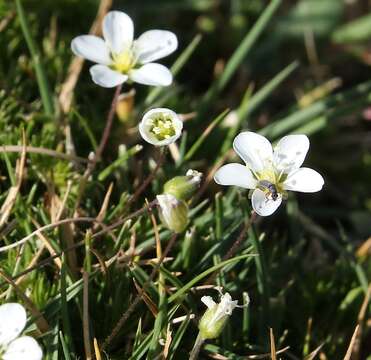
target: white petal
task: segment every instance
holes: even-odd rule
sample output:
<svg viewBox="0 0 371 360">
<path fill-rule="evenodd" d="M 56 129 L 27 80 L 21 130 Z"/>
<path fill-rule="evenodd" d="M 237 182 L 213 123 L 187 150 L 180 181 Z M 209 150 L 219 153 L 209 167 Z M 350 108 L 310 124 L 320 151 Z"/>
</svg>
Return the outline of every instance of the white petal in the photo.
<svg viewBox="0 0 371 360">
<path fill-rule="evenodd" d="M 259 172 L 263 170 L 272 159 L 273 150 L 271 144 L 264 136 L 257 134 L 253 132 L 242 132 L 234 139 L 233 146 L 236 152 L 245 162 L 253 171 Z"/>
<path fill-rule="evenodd" d="M 27 336 L 23 336 L 11 342 L 7 348 L 2 358 L 4 360 L 42 360 L 42 351 L 36 340 L 31 337 Z"/>
<path fill-rule="evenodd" d="M 207 307 L 209 309 L 213 308 L 216 304 L 217 305 L 213 299 L 211 298 L 213 297 L 207 296 L 203 296 L 201 299 L 201 300 Z"/>
<path fill-rule="evenodd" d="M 8 343 L 17 337 L 21 333 L 24 328 L 26 324 L 26 312 L 23 306 L 17 303 L 7 303 L 0 306 L 0 346 Z"/>
<path fill-rule="evenodd" d="M 250 170 L 245 166 L 241 164 L 235 163 L 231 163 L 226 165 L 225 165 L 218 169 L 214 176 L 215 182 L 221 185 L 232 185 L 237 186 L 248 189 L 255 189 L 257 182 Z"/>
<path fill-rule="evenodd" d="M 93 82 L 103 87 L 109 88 L 118 86 L 120 84 L 124 83 L 128 78 L 128 76 L 115 71 L 104 65 L 95 65 L 90 68 L 90 73 L 92 77 Z"/>
<path fill-rule="evenodd" d="M 282 198 L 280 195 L 275 201 L 270 199 L 267 199 L 264 192 L 259 189 L 255 189 L 252 195 L 252 200 L 251 198 L 253 208 L 256 213 L 261 216 L 268 216 L 274 213 L 278 208 L 282 202 Z"/>
<path fill-rule="evenodd" d="M 219 306 L 221 312 L 227 315 L 231 315 L 235 307 L 237 306 L 238 302 L 237 300 L 233 301 L 229 293 L 225 293 L 221 298 Z"/>
<path fill-rule="evenodd" d="M 126 13 L 118 11 L 111 11 L 104 17 L 103 24 L 103 35 L 108 45 L 114 54 L 118 54 L 132 45 L 134 33 L 134 27 L 133 23 L 131 19 Z"/>
<path fill-rule="evenodd" d="M 176 50 L 178 45 L 177 38 L 175 34 L 169 31 L 159 30 L 151 30 L 144 33 L 135 41 L 134 50 L 138 58 L 139 63 L 145 64 L 162 58 L 170 54 Z"/>
<path fill-rule="evenodd" d="M 289 135 L 282 138 L 278 143 L 274 150 L 274 162 L 275 166 L 278 171 L 283 171 L 288 174 L 289 172 L 299 168 L 303 163 L 309 148 L 309 138 L 305 135 Z"/>
<path fill-rule="evenodd" d="M 284 183 L 283 186 L 285 190 L 304 192 L 308 193 L 317 192 L 321 190 L 324 184 L 324 180 L 322 176 L 316 171 L 312 169 L 303 167 L 290 174 Z"/>
<path fill-rule="evenodd" d="M 78 56 L 99 64 L 105 65 L 109 65 L 112 61 L 110 55 L 109 50 L 104 40 L 96 36 L 92 35 L 83 35 L 77 37 L 72 40 L 71 44 L 71 48 L 74 54 Z"/>
<path fill-rule="evenodd" d="M 157 86 L 169 86 L 172 82 L 172 75 L 169 69 L 161 64 L 154 63 L 150 63 L 144 65 L 138 69 L 131 70 L 129 74 L 130 79 L 135 82 L 146 85 Z"/>
</svg>

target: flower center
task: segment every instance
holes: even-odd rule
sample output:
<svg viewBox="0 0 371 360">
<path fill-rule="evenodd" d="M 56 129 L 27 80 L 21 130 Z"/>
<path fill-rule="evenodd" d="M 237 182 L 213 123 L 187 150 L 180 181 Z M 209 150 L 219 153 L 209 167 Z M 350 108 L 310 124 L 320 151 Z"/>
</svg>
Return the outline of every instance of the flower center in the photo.
<svg viewBox="0 0 371 360">
<path fill-rule="evenodd" d="M 125 74 L 135 66 L 136 62 L 136 60 L 133 52 L 131 48 L 129 48 L 118 54 L 111 53 L 113 54 L 111 54 L 113 61 L 112 68 L 117 71 L 121 73 Z"/>
<path fill-rule="evenodd" d="M 156 115 L 150 119 L 149 120 L 149 130 L 155 137 L 158 141 L 161 141 L 169 138 L 177 134 L 171 117 L 163 114 L 160 115 Z"/>
<path fill-rule="evenodd" d="M 253 173 L 258 181 L 257 189 L 258 188 L 263 191 L 266 195 L 266 200 L 277 200 L 279 196 L 286 198 L 287 196 L 286 192 L 283 187 L 283 183 L 286 179 L 288 175 L 283 172 L 278 172 L 271 164 L 267 164 L 267 166 L 260 172 Z"/>
</svg>

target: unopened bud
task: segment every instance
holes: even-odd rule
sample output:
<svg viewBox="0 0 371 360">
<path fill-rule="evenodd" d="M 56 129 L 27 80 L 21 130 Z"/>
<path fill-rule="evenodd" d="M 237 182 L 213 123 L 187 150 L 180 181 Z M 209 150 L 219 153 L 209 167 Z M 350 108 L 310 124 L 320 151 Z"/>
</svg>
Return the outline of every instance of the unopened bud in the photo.
<svg viewBox="0 0 371 360">
<path fill-rule="evenodd" d="M 188 208 L 187 204 L 183 201 L 178 199 L 174 196 L 170 194 L 164 194 L 156 196 L 159 206 L 159 210 L 160 218 L 164 226 L 173 231 L 177 233 L 181 233 L 186 229 L 188 222 Z"/>
<path fill-rule="evenodd" d="M 188 201 L 194 194 L 199 187 L 202 177 L 202 173 L 194 170 L 188 170 L 185 176 L 177 176 L 170 180 L 165 183 L 164 188 L 164 193 L 173 195 L 175 197 L 180 200 Z"/>
</svg>

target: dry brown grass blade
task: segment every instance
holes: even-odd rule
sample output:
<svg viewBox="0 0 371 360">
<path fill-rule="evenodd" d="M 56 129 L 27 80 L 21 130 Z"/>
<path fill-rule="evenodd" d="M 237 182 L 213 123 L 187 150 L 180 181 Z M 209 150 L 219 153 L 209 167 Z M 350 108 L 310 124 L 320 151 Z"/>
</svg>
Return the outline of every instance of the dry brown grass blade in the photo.
<svg viewBox="0 0 371 360">
<path fill-rule="evenodd" d="M 172 333 L 170 329 L 170 325 L 169 323 L 167 328 L 166 335 L 165 343 L 164 347 L 163 354 L 164 359 L 167 359 L 169 352 L 170 347 L 172 340 Z"/>
<path fill-rule="evenodd" d="M 274 336 L 273 330 L 274 329 L 270 328 L 270 341 L 271 355 L 271 359 L 273 360 L 277 360 L 276 353 L 275 341 Z"/>
<path fill-rule="evenodd" d="M 164 258 L 169 254 L 175 243 L 178 237 L 178 234 L 174 233 L 168 242 L 159 261 L 155 266 L 152 271 L 148 279 L 143 285 L 143 287 L 135 299 L 129 306 L 129 307 L 121 317 L 114 327 L 111 333 L 104 341 L 102 345 L 102 349 L 105 349 L 112 341 L 117 335 L 126 322 L 142 299 L 142 294 L 154 279 L 161 265 Z"/>
<path fill-rule="evenodd" d="M 48 156 L 68 161 L 72 161 L 80 163 L 89 163 L 89 160 L 84 158 L 64 153 L 50 149 L 46 148 L 30 146 L 26 146 L 26 151 L 27 153 L 31 153 Z M 21 153 L 22 151 L 23 146 L 17 145 L 3 145 L 1 146 L 0 147 L 0 153 Z"/>
<path fill-rule="evenodd" d="M 371 297 L 371 285 L 370 283 L 365 297 L 360 310 L 358 317 L 358 323 L 361 324 L 365 319 L 367 312 L 368 305 Z"/>
<path fill-rule="evenodd" d="M 19 193 L 21 186 L 24 173 L 25 164 L 26 160 L 26 144 L 25 135 L 23 131 L 23 144 L 22 148 L 21 157 L 19 161 L 17 161 L 16 170 L 16 184 L 10 188 L 7 197 L 2 206 L 0 210 L 0 228 L 6 223 L 10 215 L 12 209 L 16 201 L 18 193 Z"/>
<path fill-rule="evenodd" d="M 365 319 L 367 314 L 368 307 L 371 295 L 371 283 L 369 286 L 363 302 L 358 315 L 358 319 L 359 331 L 357 335 L 353 349 L 352 358 L 354 360 L 358 360 L 360 359 L 361 351 L 361 341 L 365 323 Z"/>
<path fill-rule="evenodd" d="M 42 244 L 35 255 L 34 255 L 29 264 L 26 268 L 25 270 L 27 270 L 32 267 L 35 266 L 43 253 L 45 249 L 45 245 L 43 244 Z M 16 285 L 18 285 L 19 286 L 27 276 L 27 274 L 20 277 L 15 281 Z"/>
<path fill-rule="evenodd" d="M 96 218 L 86 217 L 82 217 L 78 218 L 69 218 L 63 219 L 57 222 L 45 225 L 37 229 L 20 240 L 11 244 L 0 247 L 0 252 L 4 252 L 16 247 L 17 247 L 30 240 L 40 232 L 48 230 L 59 226 L 67 223 L 72 222 L 76 223 L 79 222 L 96 222 Z M 81 245 L 83 244 L 82 242 Z"/>
<path fill-rule="evenodd" d="M 107 275 L 107 265 L 100 253 L 96 250 L 92 248 L 90 248 L 90 251 L 94 254 L 98 261 L 102 272 L 105 275 Z"/>
<path fill-rule="evenodd" d="M 79 270 L 78 261 L 76 250 L 77 249 L 73 247 L 76 245 L 74 238 L 75 228 L 74 223 L 65 223 L 61 225 L 60 226 L 60 232 L 62 241 L 66 246 L 68 248 L 74 249 L 72 250 L 67 252 L 66 255 L 67 262 L 70 270 L 73 276 L 77 277 L 78 275 Z"/>
<path fill-rule="evenodd" d="M 16 11 L 10 11 L 7 16 L 5 16 L 2 20 L 1 18 L 0 25 L 0 32 L 4 31 L 5 29 L 9 24 L 15 17 L 16 15 Z"/>
<path fill-rule="evenodd" d="M 158 314 L 158 309 L 156 305 L 149 296 L 139 285 L 136 281 L 137 280 L 133 279 L 134 284 L 143 301 L 144 301 L 149 309 L 155 318 Z"/>
<path fill-rule="evenodd" d="M 70 193 L 72 184 L 69 183 L 65 194 L 62 200 L 60 198 L 55 192 L 54 186 L 50 186 L 49 190 L 50 206 L 50 214 L 52 222 L 55 223 L 64 215 L 64 211 L 66 202 Z M 76 229 L 74 223 L 68 223 L 60 225 L 60 236 L 63 242 L 67 247 L 71 247 L 75 244 L 74 240 L 74 236 Z M 77 255 L 75 250 L 70 250 L 66 255 L 67 262 L 69 267 L 72 274 L 76 277 L 78 273 L 78 264 Z"/>
<path fill-rule="evenodd" d="M 84 63 L 84 59 L 76 57 L 74 57 L 70 65 L 68 70 L 68 74 L 66 79 L 62 85 L 61 90 L 59 97 L 59 102 L 62 113 L 65 114 L 69 112 L 71 107 L 73 96 L 73 92 L 76 85 Z M 94 21 L 90 30 L 89 34 L 94 35 L 99 35 L 101 30 L 101 24 L 104 17 L 111 7 L 112 5 L 112 0 L 101 0 L 97 15 Z"/>
<path fill-rule="evenodd" d="M 84 271 L 83 274 L 83 332 L 84 346 L 86 358 L 87 360 L 91 360 L 92 358 L 91 344 L 90 339 L 89 316 L 89 275 L 88 273 Z"/>
<path fill-rule="evenodd" d="M 371 255 L 371 237 L 370 237 L 362 243 L 359 247 L 356 252 L 356 256 L 359 258 L 363 258 Z"/>
<path fill-rule="evenodd" d="M 353 349 L 358 333 L 360 327 L 361 326 L 357 325 L 354 332 L 346 354 L 344 358 L 344 360 L 350 360 L 352 355 Z"/>
<path fill-rule="evenodd" d="M 43 242 L 43 244 L 47 249 L 51 256 L 53 256 L 57 254 L 57 252 L 56 252 L 48 238 L 43 234 L 43 233 L 39 232 L 35 235 L 37 235 L 39 239 Z M 62 268 L 62 263 L 60 259 L 61 258 L 56 257 L 55 259 L 54 257 L 54 261 L 59 270 Z M 32 219 L 33 224 L 38 228 L 40 228 L 40 224 L 34 219 Z"/>
<path fill-rule="evenodd" d="M 162 250 L 160 238 L 158 228 L 157 222 L 155 217 L 152 211 L 152 209 L 150 209 L 149 212 L 150 218 L 153 226 L 155 238 L 156 246 L 156 255 L 158 260 L 161 258 L 162 254 Z M 149 206 L 149 204 L 147 200 L 146 201 L 146 205 Z"/>
<path fill-rule="evenodd" d="M 313 360 L 317 355 L 323 346 L 323 344 L 322 344 L 319 346 L 304 358 L 304 360 Z"/>
<path fill-rule="evenodd" d="M 95 359 L 98 360 L 102 360 L 102 359 L 98 343 L 96 339 L 95 337 L 93 343 L 94 343 Z"/>
<path fill-rule="evenodd" d="M 71 186 L 69 183 L 67 190 L 62 201 L 58 195 L 55 191 L 55 187 L 52 181 L 48 185 L 48 194 L 47 198 L 48 200 L 48 206 L 47 206 L 52 223 L 56 223 L 63 214 L 63 212 Z M 60 230 L 60 235 L 65 244 L 71 247 L 74 243 L 73 240 L 73 235 L 75 231 L 75 226 L 70 223 L 61 225 Z M 74 249 L 66 254 L 68 266 L 75 277 L 77 274 L 77 257 Z M 40 232 L 36 234 L 45 244 L 51 256 L 56 255 L 56 252 L 51 245 L 46 236 Z M 61 262 L 59 258 L 55 258 L 54 261 L 61 270 Z M 34 224 L 37 228 L 40 228 L 40 224 L 39 224 L 34 220 L 32 220 Z"/>
<path fill-rule="evenodd" d="M 97 221 L 102 222 L 106 214 L 113 188 L 113 183 L 110 183 L 110 184 L 104 199 L 100 210 L 97 216 Z M 97 226 L 95 223 L 94 230 L 96 230 Z"/>
<path fill-rule="evenodd" d="M 31 313 L 34 318 L 35 316 L 35 322 L 37 326 L 41 333 L 44 333 L 50 330 L 49 324 L 42 314 L 40 312 L 29 298 L 24 293 L 14 281 L 4 272 L 0 269 L 0 275 L 8 284 L 12 285 L 17 294 L 22 300 L 25 306 Z"/>
<path fill-rule="evenodd" d="M 169 151 L 175 163 L 177 163 L 179 161 L 180 157 L 180 153 L 178 145 L 175 143 L 173 143 L 169 145 Z"/>
<path fill-rule="evenodd" d="M 262 359 L 266 359 L 271 357 L 271 353 L 265 353 L 267 354 L 251 355 L 247 356 L 246 359 L 253 360 Z M 282 354 L 283 353 L 290 349 L 290 346 L 288 346 L 284 348 L 277 351 L 276 350 L 276 355 Z"/>
<path fill-rule="evenodd" d="M 63 214 L 65 209 L 66 203 L 70 194 L 72 186 L 72 182 L 68 180 L 67 184 L 67 188 L 62 200 L 62 201 L 59 205 L 56 215 L 54 219 L 52 217 L 52 221 L 55 222 L 60 220 Z"/>
</svg>

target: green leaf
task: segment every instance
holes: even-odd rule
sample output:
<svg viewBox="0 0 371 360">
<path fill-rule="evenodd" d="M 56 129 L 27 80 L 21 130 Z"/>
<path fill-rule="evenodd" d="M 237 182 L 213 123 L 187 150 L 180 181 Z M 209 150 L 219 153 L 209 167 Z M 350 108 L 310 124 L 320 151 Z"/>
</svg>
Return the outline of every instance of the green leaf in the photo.
<svg viewBox="0 0 371 360">
<path fill-rule="evenodd" d="M 210 274 L 217 270 L 221 269 L 229 264 L 245 259 L 252 256 L 256 256 L 253 254 L 246 254 L 248 255 L 243 255 L 234 257 L 234 258 L 223 261 L 218 264 L 211 267 L 200 274 L 196 276 L 190 281 L 168 298 L 168 303 L 171 303 L 176 300 L 182 296 L 192 287 Z"/>
</svg>

